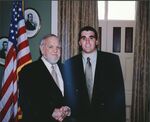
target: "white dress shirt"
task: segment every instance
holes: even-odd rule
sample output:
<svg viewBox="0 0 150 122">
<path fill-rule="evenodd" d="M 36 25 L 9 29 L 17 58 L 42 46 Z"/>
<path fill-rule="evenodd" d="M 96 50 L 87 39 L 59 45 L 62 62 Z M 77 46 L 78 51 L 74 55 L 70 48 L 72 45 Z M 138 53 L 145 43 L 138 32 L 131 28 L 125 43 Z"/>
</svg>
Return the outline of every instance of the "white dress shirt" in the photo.
<svg viewBox="0 0 150 122">
<path fill-rule="evenodd" d="M 64 84 L 60 70 L 57 64 L 53 64 L 53 65 L 55 68 L 55 70 L 57 74 L 59 86 L 58 86 L 61 91 L 63 96 L 64 96 Z M 51 64 L 42 56 L 41 58 L 47 68 L 51 75 L 52 69 L 52 64 Z"/>
</svg>

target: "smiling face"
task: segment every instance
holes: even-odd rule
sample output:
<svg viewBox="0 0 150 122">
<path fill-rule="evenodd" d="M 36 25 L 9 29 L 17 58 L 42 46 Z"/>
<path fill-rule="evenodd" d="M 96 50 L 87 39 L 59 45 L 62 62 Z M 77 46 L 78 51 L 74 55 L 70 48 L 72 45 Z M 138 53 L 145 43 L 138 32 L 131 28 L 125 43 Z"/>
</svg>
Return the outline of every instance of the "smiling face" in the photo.
<svg viewBox="0 0 150 122">
<path fill-rule="evenodd" d="M 91 53 L 95 51 L 96 49 L 96 45 L 98 45 L 98 41 L 96 40 L 95 35 L 93 31 L 82 31 L 81 36 L 79 41 L 79 45 L 82 47 L 82 51 L 86 53 Z"/>
<path fill-rule="evenodd" d="M 42 41 L 41 46 L 40 44 L 40 49 L 43 56 L 49 63 L 53 64 L 57 63 L 57 62 L 60 58 L 61 47 L 59 41 L 59 39 L 57 37 L 53 36 L 51 37 L 49 37 Z"/>
</svg>

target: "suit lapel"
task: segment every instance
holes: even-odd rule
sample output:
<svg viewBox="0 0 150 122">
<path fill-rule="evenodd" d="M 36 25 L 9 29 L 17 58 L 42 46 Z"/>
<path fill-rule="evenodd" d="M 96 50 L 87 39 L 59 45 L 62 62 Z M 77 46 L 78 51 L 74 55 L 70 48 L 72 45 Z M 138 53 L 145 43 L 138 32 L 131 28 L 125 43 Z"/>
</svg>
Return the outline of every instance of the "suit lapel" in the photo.
<svg viewBox="0 0 150 122">
<path fill-rule="evenodd" d="M 82 54 L 80 54 L 78 58 L 80 59 L 77 59 L 78 63 L 77 67 L 78 66 L 81 67 L 77 69 L 81 69 L 77 72 L 79 73 L 78 76 L 80 76 L 80 83 L 81 89 L 80 89 L 84 95 L 85 102 L 89 105 L 90 104 L 90 100 L 88 94 L 88 92 L 86 84 L 86 78 L 85 77 L 83 63 L 82 58 Z"/>
<path fill-rule="evenodd" d="M 93 89 L 92 102 L 93 100 L 94 99 L 96 94 L 95 95 L 96 91 L 97 90 L 100 88 L 98 87 L 102 85 L 99 85 L 101 81 L 100 80 L 102 73 L 102 65 L 101 58 L 101 54 L 98 50 L 97 53 L 97 59 L 96 64 L 95 75 L 94 80 Z"/>
<path fill-rule="evenodd" d="M 62 94 L 59 88 L 56 84 L 53 78 L 45 65 L 41 59 L 39 61 L 42 71 L 45 75 L 46 78 L 47 76 L 48 80 L 44 82 L 47 82 L 47 84 L 49 87 L 53 86 L 55 90 L 56 88 L 59 93 L 59 94 L 63 95 Z M 59 64 L 58 66 L 60 66 Z"/>
<path fill-rule="evenodd" d="M 78 62 L 79 60 L 78 65 L 80 68 L 79 73 L 80 75 L 78 76 L 81 76 L 82 81 L 85 81 L 84 69 L 83 65 L 82 56 L 80 53 L 79 58 L 81 59 L 77 59 Z"/>
</svg>

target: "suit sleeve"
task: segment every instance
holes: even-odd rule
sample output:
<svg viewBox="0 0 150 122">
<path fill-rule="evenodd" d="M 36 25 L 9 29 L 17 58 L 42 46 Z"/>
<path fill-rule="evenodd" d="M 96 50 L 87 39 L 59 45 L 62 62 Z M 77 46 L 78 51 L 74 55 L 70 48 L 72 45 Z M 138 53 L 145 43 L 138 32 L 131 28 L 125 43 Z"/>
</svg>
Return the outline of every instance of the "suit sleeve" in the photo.
<svg viewBox="0 0 150 122">
<path fill-rule="evenodd" d="M 32 118 L 29 116 L 32 116 L 32 112 L 31 107 L 32 109 L 29 95 L 30 88 L 29 90 L 28 86 L 30 87 L 29 83 L 28 85 L 29 79 L 26 72 L 22 71 L 19 73 L 19 104 L 23 113 L 23 121 L 26 122 L 24 121 L 29 121 L 29 118 Z"/>
<path fill-rule="evenodd" d="M 115 121 L 116 122 L 125 122 L 125 95 L 124 82 L 121 66 L 120 61 L 118 56 L 115 56 L 113 60 L 112 69 L 112 76 L 113 80 L 112 87 L 113 85 L 112 90 L 113 91 L 111 95 L 110 94 L 110 99 L 112 100 L 110 100 L 112 104 L 110 108 L 112 109 L 112 111 L 110 110 L 112 113 L 111 112 L 112 116 L 112 117 Z"/>
<path fill-rule="evenodd" d="M 46 121 L 52 119 L 51 115 L 54 109 L 54 104 L 49 102 L 49 103 L 48 107 L 47 104 L 43 104 L 41 96 L 37 96 L 40 94 L 37 92 L 37 88 L 35 88 L 36 82 L 37 80 L 33 78 L 33 73 L 29 69 L 23 69 L 19 74 L 19 103 L 23 112 L 23 122 L 30 122 L 37 121 L 37 122 L 41 120 Z M 40 88 L 38 91 L 40 92 Z M 49 107 L 50 106 L 52 107 Z"/>
</svg>

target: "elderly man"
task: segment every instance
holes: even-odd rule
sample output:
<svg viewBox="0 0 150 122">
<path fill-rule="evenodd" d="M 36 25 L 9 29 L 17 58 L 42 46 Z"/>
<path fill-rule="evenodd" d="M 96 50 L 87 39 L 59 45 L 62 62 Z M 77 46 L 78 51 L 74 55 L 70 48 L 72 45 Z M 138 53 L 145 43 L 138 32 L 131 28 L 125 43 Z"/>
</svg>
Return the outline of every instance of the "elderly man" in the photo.
<svg viewBox="0 0 150 122">
<path fill-rule="evenodd" d="M 68 116 L 70 116 L 70 109 L 69 107 L 65 105 L 64 94 L 64 85 L 63 78 L 61 72 L 61 65 L 59 61 L 60 58 L 61 48 L 60 42 L 57 36 L 52 34 L 50 34 L 45 36 L 42 40 L 40 45 L 40 49 L 42 56 L 36 61 L 24 67 L 19 74 L 19 91 L 20 95 L 19 96 L 21 108 L 23 112 L 23 122 L 58 122 L 67 121 Z"/>
</svg>

